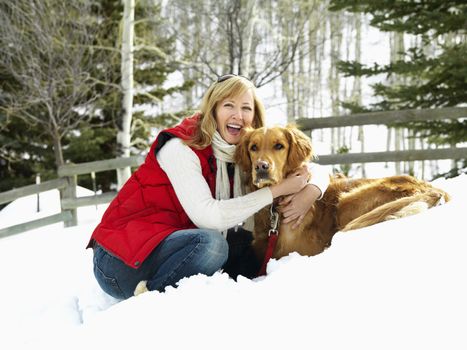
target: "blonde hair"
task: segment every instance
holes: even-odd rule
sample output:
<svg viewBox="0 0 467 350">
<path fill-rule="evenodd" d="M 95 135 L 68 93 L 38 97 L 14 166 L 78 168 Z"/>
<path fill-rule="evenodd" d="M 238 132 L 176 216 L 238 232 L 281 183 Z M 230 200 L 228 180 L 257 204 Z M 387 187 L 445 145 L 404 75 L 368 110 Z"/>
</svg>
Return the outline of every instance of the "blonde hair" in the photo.
<svg viewBox="0 0 467 350">
<path fill-rule="evenodd" d="M 242 95 L 249 90 L 252 92 L 254 104 L 254 117 L 252 125 L 253 128 L 259 128 L 265 126 L 265 109 L 263 104 L 257 96 L 254 84 L 249 80 L 244 77 L 238 76 L 233 76 L 223 81 L 213 83 L 206 92 L 202 100 L 199 113 L 200 117 L 196 129 L 195 133 L 192 139 L 186 141 L 186 144 L 197 149 L 202 149 L 210 145 L 212 141 L 213 135 L 217 128 L 215 112 L 218 103 L 227 98 L 234 98 Z"/>
</svg>

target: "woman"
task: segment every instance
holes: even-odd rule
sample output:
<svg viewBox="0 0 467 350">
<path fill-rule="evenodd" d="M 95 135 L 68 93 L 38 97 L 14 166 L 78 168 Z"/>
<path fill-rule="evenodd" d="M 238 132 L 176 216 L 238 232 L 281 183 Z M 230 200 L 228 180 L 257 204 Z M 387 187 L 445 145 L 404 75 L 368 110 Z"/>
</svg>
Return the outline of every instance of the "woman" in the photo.
<svg viewBox="0 0 467 350">
<path fill-rule="evenodd" d="M 250 223 L 252 215 L 280 196 L 293 195 L 286 198 L 283 211 L 284 221 L 299 221 L 301 216 L 322 193 L 327 187 L 327 174 L 320 176 L 313 175 L 323 184 L 307 185 L 307 169 L 299 171 L 276 185 L 245 194 L 238 167 L 232 164 L 235 146 L 239 141 L 242 127 L 251 126 L 256 128 L 264 125 L 264 107 L 256 95 L 254 85 L 248 79 L 234 75 L 224 75 L 207 90 L 202 102 L 200 112 L 182 121 L 178 126 L 160 132 L 145 161 L 125 184 L 104 214 L 101 222 L 94 231 L 88 246 L 94 248 L 94 274 L 99 284 L 104 291 L 116 298 L 125 299 L 133 296 L 139 283 L 144 280 L 147 289 L 163 291 L 167 286 L 174 286 L 180 279 L 200 273 L 210 275 L 223 268 L 234 278 L 239 274 L 249 277 L 254 276 L 259 266 L 250 248 L 251 233 L 236 226 L 242 222 Z"/>
</svg>

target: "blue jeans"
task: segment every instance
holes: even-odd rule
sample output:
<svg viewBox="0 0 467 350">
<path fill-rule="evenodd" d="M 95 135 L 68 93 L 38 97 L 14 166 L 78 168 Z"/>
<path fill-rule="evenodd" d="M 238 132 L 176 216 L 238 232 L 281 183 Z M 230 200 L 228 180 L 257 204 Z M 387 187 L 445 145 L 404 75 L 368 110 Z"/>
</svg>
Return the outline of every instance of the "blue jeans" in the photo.
<svg viewBox="0 0 467 350">
<path fill-rule="evenodd" d="M 198 274 L 212 275 L 226 264 L 229 253 L 229 245 L 220 232 L 214 230 L 200 229 L 189 229 L 174 232 L 162 241 L 151 253 L 138 269 L 133 269 L 127 265 L 97 244 L 94 247 L 94 274 L 101 288 L 108 294 L 118 299 L 126 299 L 132 296 L 137 285 L 141 280 L 146 280 L 148 290 L 157 290 L 162 292 L 168 286 L 174 286 L 182 278 Z"/>
</svg>

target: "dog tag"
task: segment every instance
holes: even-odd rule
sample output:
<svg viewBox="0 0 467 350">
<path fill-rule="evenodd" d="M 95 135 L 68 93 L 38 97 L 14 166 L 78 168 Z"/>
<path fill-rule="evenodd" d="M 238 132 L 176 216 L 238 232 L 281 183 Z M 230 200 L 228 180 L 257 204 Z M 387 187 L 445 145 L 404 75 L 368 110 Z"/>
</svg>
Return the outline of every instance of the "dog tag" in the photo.
<svg viewBox="0 0 467 350">
<path fill-rule="evenodd" d="M 270 215 L 271 223 L 271 228 L 272 230 L 276 230 L 278 225 L 279 217 L 279 213 L 274 211 L 275 212 L 271 211 L 271 217 Z"/>
</svg>

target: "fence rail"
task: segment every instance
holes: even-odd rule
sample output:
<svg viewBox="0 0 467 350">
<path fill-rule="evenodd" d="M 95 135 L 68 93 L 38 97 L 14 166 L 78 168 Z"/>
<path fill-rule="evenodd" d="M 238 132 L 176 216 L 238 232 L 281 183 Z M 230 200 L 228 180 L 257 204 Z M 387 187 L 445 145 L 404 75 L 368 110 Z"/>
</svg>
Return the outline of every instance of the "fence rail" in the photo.
<svg viewBox="0 0 467 350">
<path fill-rule="evenodd" d="M 92 172 L 99 172 L 118 169 L 128 167 L 128 166 L 133 167 L 138 166 L 144 162 L 144 157 L 139 155 L 135 156 L 129 157 L 123 157 L 112 159 L 82 163 L 78 164 L 67 164 L 59 167 L 58 172 L 59 177 L 62 177 L 78 175 L 88 174 Z"/>
<path fill-rule="evenodd" d="M 454 119 L 467 118 L 467 107 L 448 107 L 450 108 L 428 109 L 421 109 L 364 113 L 350 115 L 346 116 L 318 118 L 302 118 L 297 120 L 297 125 L 301 130 L 306 131 L 318 129 L 353 126 L 370 125 L 385 125 L 390 126 L 399 123 L 404 123 L 416 121 L 447 120 Z M 403 151 L 393 151 L 366 153 L 349 153 L 321 155 L 316 162 L 323 165 L 336 164 L 383 162 L 412 161 L 418 160 L 467 159 L 467 148 L 457 147 L 440 149 L 411 150 Z"/>
<path fill-rule="evenodd" d="M 389 111 L 366 113 L 362 113 L 344 116 L 336 116 L 321 118 L 301 118 L 297 120 L 297 126 L 304 131 L 316 129 L 351 126 L 372 125 L 392 125 L 398 123 L 404 123 L 418 121 L 427 121 L 449 119 L 467 118 L 467 107 L 447 107 L 449 108 L 429 109 L 419 109 L 395 111 Z"/>
<path fill-rule="evenodd" d="M 2 238 L 34 229 L 44 226 L 54 224 L 60 222 L 66 221 L 71 219 L 72 215 L 70 211 L 62 211 L 62 212 L 42 218 L 34 220 L 24 223 L 8 227 L 0 230 L 0 238 Z"/>
<path fill-rule="evenodd" d="M 35 194 L 54 189 L 58 189 L 65 188 L 68 184 L 67 180 L 63 178 L 59 178 L 57 179 L 51 180 L 44 182 L 40 184 L 30 185 L 0 193 L 0 204 L 8 203 L 19 198 Z"/>
<path fill-rule="evenodd" d="M 61 166 L 58 170 L 59 178 L 34 185 L 27 186 L 0 193 L 0 204 L 7 203 L 22 197 L 35 194 L 54 189 L 59 189 L 61 193 L 61 212 L 47 217 L 0 229 L 0 238 L 5 237 L 43 226 L 63 221 L 66 226 L 72 226 L 77 224 L 77 208 L 81 207 L 108 203 L 116 196 L 117 192 L 109 192 L 98 195 L 80 197 L 76 196 L 77 176 L 97 172 L 113 170 L 128 167 L 136 167 L 144 162 L 144 156 L 133 156 L 126 158 L 120 158 L 76 164 L 68 164 Z M 315 129 L 376 124 L 392 125 L 401 122 L 467 118 L 467 107 L 454 107 L 431 110 L 410 110 L 368 113 L 364 113 L 340 117 L 317 118 L 309 119 L 298 119 L 297 124 L 303 131 Z M 446 148 L 444 149 L 432 149 L 388 152 L 356 153 L 321 155 L 317 161 L 321 164 L 339 164 L 379 162 L 448 159 L 467 159 L 467 148 Z"/>
<path fill-rule="evenodd" d="M 77 176 L 94 172 L 113 170 L 129 166 L 134 167 L 138 166 L 144 162 L 144 157 L 139 155 L 126 158 L 120 158 L 76 164 L 68 164 L 61 166 L 58 170 L 59 178 L 47 181 L 40 184 L 30 185 L 0 193 L 0 204 L 8 203 L 22 197 L 28 196 L 55 189 L 59 189 L 61 193 L 61 212 L 42 218 L 30 221 L 20 224 L 0 229 L 0 238 L 9 236 L 48 225 L 60 222 L 64 222 L 65 227 L 77 225 L 77 208 L 85 206 L 103 204 L 110 202 L 116 196 L 117 192 L 108 192 L 97 195 L 81 197 L 77 197 L 76 193 L 77 181 Z"/>
<path fill-rule="evenodd" d="M 354 153 L 325 155 L 319 156 L 316 162 L 323 165 L 361 163 L 384 162 L 427 160 L 459 159 L 467 158 L 467 148 L 448 148 L 444 149 L 432 149 L 418 150 L 402 151 L 380 152 Z"/>
</svg>

